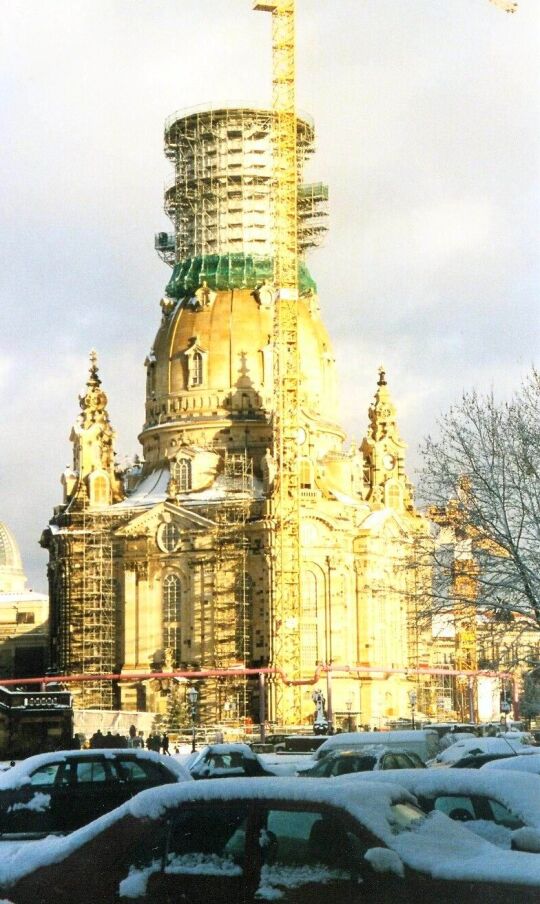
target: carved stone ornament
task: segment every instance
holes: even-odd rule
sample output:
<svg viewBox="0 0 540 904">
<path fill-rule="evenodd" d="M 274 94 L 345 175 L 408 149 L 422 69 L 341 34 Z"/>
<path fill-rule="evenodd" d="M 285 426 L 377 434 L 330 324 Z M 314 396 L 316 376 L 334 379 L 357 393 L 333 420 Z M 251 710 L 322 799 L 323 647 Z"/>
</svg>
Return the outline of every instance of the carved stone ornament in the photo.
<svg viewBox="0 0 540 904">
<path fill-rule="evenodd" d="M 127 560 L 124 564 L 124 570 L 127 572 L 135 572 L 136 576 L 138 580 L 148 580 L 148 562 L 141 560 Z"/>
<path fill-rule="evenodd" d="M 256 290 L 254 294 L 256 299 L 261 307 L 262 308 L 270 308 L 274 303 L 276 292 L 275 287 L 269 284 L 265 283 Z"/>
<path fill-rule="evenodd" d="M 164 317 L 168 317 L 172 312 L 176 305 L 176 300 L 172 298 L 165 296 L 160 300 L 160 306 L 162 309 Z"/>
</svg>

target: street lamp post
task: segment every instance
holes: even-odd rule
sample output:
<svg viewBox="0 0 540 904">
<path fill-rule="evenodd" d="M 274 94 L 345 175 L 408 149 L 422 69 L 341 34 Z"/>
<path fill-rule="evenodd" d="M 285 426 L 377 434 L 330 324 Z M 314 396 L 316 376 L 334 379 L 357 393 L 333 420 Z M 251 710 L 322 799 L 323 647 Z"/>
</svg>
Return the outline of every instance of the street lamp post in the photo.
<svg viewBox="0 0 540 904">
<path fill-rule="evenodd" d="M 348 724 L 348 733 L 352 732 L 352 720 L 351 713 L 353 702 L 352 698 L 346 698 L 345 705 L 347 710 Z"/>
<path fill-rule="evenodd" d="M 196 748 L 196 719 L 197 709 L 198 693 L 195 687 L 192 686 L 187 689 L 187 697 L 190 707 L 190 714 L 192 722 L 192 752 L 195 752 Z"/>
<path fill-rule="evenodd" d="M 411 711 L 411 717 L 412 729 L 415 730 L 415 710 L 417 699 L 417 695 L 416 691 L 412 690 L 408 693 L 410 703 Z"/>
</svg>

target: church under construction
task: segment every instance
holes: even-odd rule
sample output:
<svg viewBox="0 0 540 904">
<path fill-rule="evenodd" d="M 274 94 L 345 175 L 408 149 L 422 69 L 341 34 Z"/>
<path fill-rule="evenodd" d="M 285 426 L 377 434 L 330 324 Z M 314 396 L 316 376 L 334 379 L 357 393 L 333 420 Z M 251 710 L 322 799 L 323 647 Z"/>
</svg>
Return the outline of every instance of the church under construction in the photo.
<svg viewBox="0 0 540 904">
<path fill-rule="evenodd" d="M 121 475 L 115 465 L 114 438 L 95 355 L 72 434 L 73 466 L 63 476 L 64 497 L 41 540 L 49 551 L 51 666 L 60 673 L 145 673 L 167 667 L 203 669 L 270 665 L 281 633 L 296 634 L 298 656 L 285 664 L 290 677 L 312 676 L 317 664 L 407 667 L 418 664 L 419 645 L 403 561 L 414 536 L 426 530 L 426 522 L 415 510 L 405 467 L 405 452 L 384 370 L 380 370 L 363 443 L 349 446 L 337 419 L 338 402 L 334 358 L 314 282 L 303 261 L 299 271 L 298 334 L 300 357 L 299 501 L 300 505 L 301 603 L 298 617 L 279 624 L 273 607 L 273 568 L 277 531 L 273 497 L 277 466 L 272 454 L 275 402 L 273 390 L 272 159 L 270 111 L 244 108 L 202 110 L 173 116 L 165 127 L 165 149 L 175 168 L 174 183 L 166 190 L 165 207 L 176 229 L 156 235 L 156 248 L 173 269 L 161 306 L 161 322 L 146 360 L 147 384 L 141 461 Z M 334 690 L 334 711 L 351 712 L 363 721 L 407 715 L 409 682 L 400 674 L 338 681 Z M 302 163 L 313 148 L 313 124 L 298 119 L 298 243 L 303 251 L 318 243 L 325 230 L 326 186 L 302 184 Z M 147 684 L 98 681 L 84 684 L 75 696 L 80 707 L 159 709 L 159 691 Z M 213 681 L 200 688 L 205 717 L 220 721 L 227 712 L 243 717 L 258 713 L 258 683 Z M 298 693 L 291 720 L 308 720 L 314 712 L 310 689 Z"/>
<path fill-rule="evenodd" d="M 284 341 L 276 330 L 281 280 L 276 280 L 276 259 L 279 255 L 279 148 L 280 112 L 272 109 L 214 107 L 174 114 L 165 125 L 165 152 L 174 167 L 174 178 L 165 193 L 165 208 L 175 231 L 156 235 L 156 250 L 173 271 L 160 304 L 161 321 L 146 359 L 146 405 L 139 461 L 122 473 L 115 463 L 114 437 L 95 354 L 72 433 L 73 465 L 63 475 L 64 496 L 41 540 L 49 552 L 51 669 L 58 674 L 126 674 L 134 679 L 115 683 L 99 678 L 83 683 L 75 693 L 77 706 L 158 711 L 163 708 L 158 681 L 137 681 L 135 676 L 162 671 L 276 667 L 295 680 L 312 677 L 317 666 L 344 667 L 334 685 L 333 710 L 359 722 L 378 723 L 408 715 L 413 684 L 406 672 L 430 656 L 413 610 L 415 572 L 404 566 L 414 540 L 428 532 L 427 522 L 415 509 L 405 465 L 405 451 L 384 369 L 374 376 L 374 395 L 362 444 L 348 443 L 339 422 L 335 362 L 315 283 L 305 263 L 305 253 L 319 243 L 326 230 L 327 186 L 303 183 L 304 164 L 315 148 L 313 123 L 293 115 L 295 253 L 294 332 Z M 308 723 L 313 714 L 312 687 L 299 684 L 287 690 L 278 679 L 264 687 L 254 677 L 209 680 L 200 683 L 201 717 L 211 722 L 258 717 L 261 693 L 267 694 L 265 713 L 275 722 Z M 279 378 L 279 359 L 290 355 L 297 354 L 297 386 Z M 284 411 L 291 386 L 296 394 L 294 421 Z M 347 666 L 365 667 L 362 680 L 345 672 Z"/>
</svg>

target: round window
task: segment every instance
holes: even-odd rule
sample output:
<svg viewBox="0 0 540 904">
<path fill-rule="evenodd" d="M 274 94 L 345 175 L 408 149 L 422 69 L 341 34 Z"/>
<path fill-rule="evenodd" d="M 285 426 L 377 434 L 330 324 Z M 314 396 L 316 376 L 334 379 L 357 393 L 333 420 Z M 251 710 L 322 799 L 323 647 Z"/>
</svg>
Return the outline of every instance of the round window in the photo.
<svg viewBox="0 0 540 904">
<path fill-rule="evenodd" d="M 161 524 L 157 533 L 157 545 L 164 551 L 170 553 L 174 552 L 178 547 L 180 543 L 180 531 L 177 525 L 173 522 L 166 522 L 168 523 Z"/>
</svg>

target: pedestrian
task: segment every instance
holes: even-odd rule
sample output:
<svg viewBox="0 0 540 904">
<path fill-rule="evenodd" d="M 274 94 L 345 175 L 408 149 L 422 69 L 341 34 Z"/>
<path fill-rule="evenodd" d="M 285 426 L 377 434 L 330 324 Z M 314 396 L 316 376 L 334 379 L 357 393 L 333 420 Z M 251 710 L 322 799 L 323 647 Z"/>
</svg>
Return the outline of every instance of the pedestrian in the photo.
<svg viewBox="0 0 540 904">
<path fill-rule="evenodd" d="M 161 749 L 164 755 L 170 755 L 169 748 L 169 739 L 168 734 L 164 733 L 161 740 Z"/>
<path fill-rule="evenodd" d="M 104 747 L 104 737 L 99 727 L 96 732 L 92 736 L 90 742 L 90 747 L 93 749 L 100 749 Z"/>
</svg>

